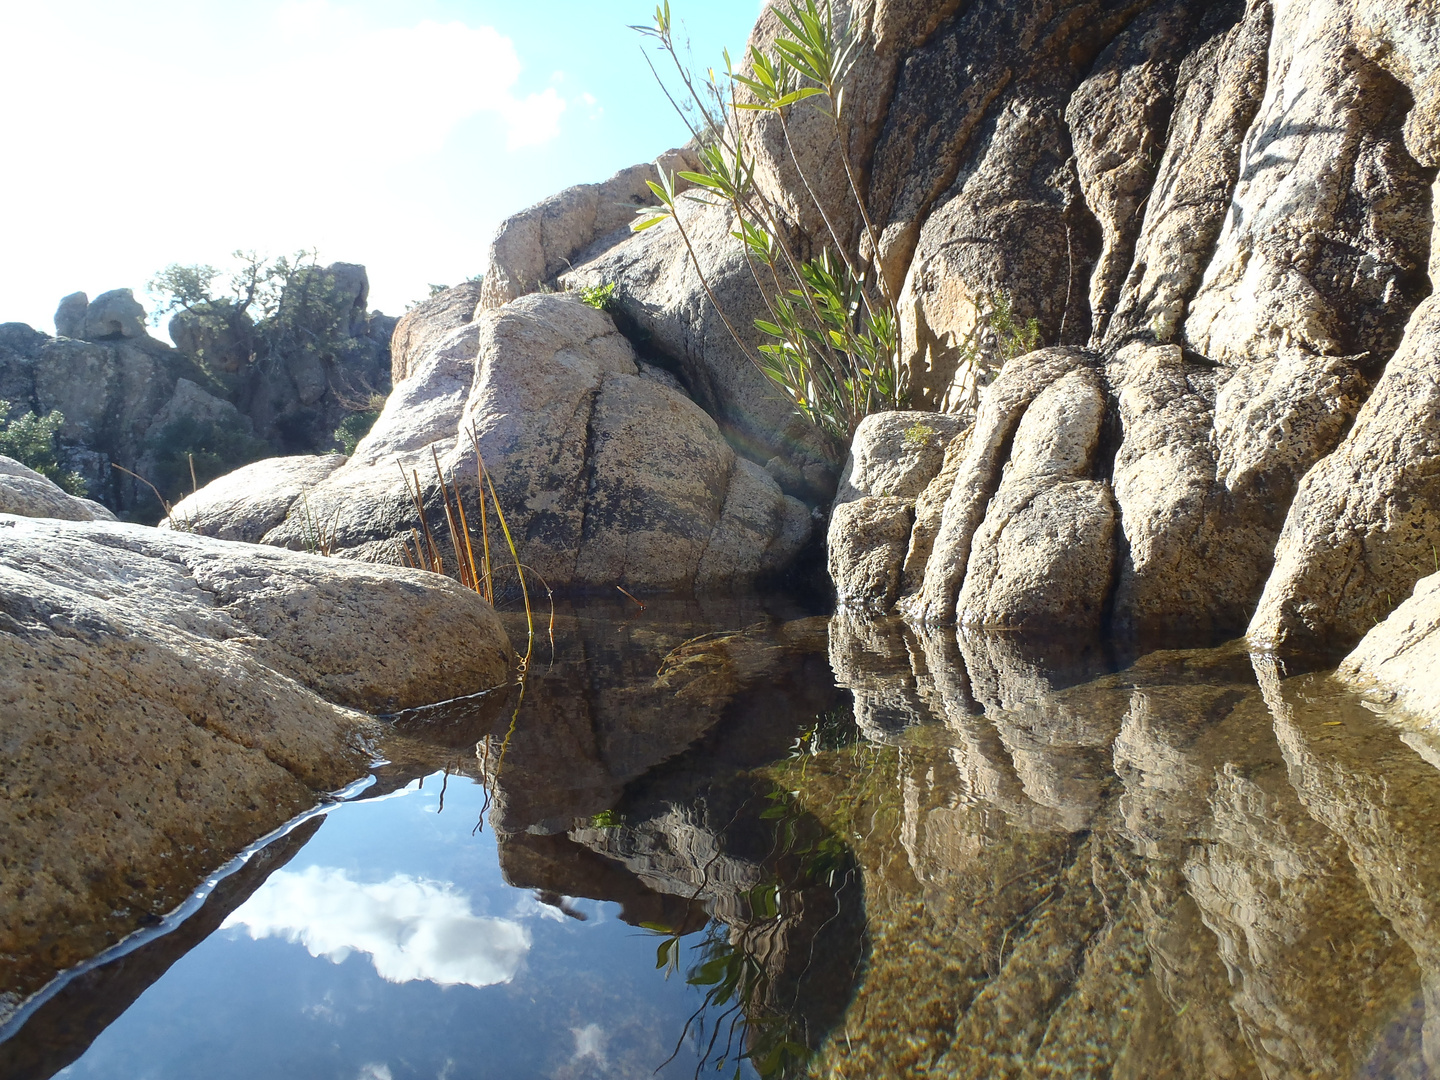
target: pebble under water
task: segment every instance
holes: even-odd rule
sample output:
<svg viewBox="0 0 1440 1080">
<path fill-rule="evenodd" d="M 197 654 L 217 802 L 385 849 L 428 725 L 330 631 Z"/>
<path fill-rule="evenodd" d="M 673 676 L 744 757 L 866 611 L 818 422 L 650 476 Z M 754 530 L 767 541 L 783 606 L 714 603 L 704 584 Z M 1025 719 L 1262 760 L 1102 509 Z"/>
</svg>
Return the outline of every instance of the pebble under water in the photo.
<svg viewBox="0 0 1440 1080">
<path fill-rule="evenodd" d="M 1323 672 L 1300 673 L 1235 646 L 1124 657 L 1098 643 L 1058 643 L 800 613 L 742 597 L 712 604 L 596 602 L 562 612 L 524 687 L 397 717 L 370 786 L 270 843 L 220 884 L 179 928 L 64 983 L 0 1041 L 0 1078 L 172 1078 L 736 1077 L 1440 1077 L 1440 738 L 1341 687 Z"/>
</svg>

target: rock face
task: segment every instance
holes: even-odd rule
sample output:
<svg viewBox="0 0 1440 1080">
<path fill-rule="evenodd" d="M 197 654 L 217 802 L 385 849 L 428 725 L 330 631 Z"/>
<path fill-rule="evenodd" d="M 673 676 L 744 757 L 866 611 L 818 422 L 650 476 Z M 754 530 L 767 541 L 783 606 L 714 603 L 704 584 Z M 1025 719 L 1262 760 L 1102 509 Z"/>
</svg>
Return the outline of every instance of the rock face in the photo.
<svg viewBox="0 0 1440 1080">
<path fill-rule="evenodd" d="M 135 300 L 131 289 L 117 289 L 102 294 L 88 304 L 83 323 L 81 336 L 90 341 L 104 341 L 125 338 L 134 339 L 148 337 L 145 309 Z"/>
<path fill-rule="evenodd" d="M 479 303 L 482 308 L 494 308 L 536 290 L 585 257 L 625 239 L 639 209 L 657 204 L 646 182 L 659 179 L 655 164 L 645 163 L 622 170 L 605 182 L 573 186 L 502 222 L 490 246 Z M 698 162 L 691 151 L 671 150 L 658 161 L 669 172 L 695 168 Z"/>
<path fill-rule="evenodd" d="M 389 710 L 482 690 L 506 679 L 510 650 L 496 615 L 482 599 L 435 575 L 345 563 L 108 522 L 59 522 L 0 515 L 0 706 L 6 716 L 0 782 L 0 906 L 6 913 L 0 951 L 4 985 L 30 989 L 179 903 L 202 877 L 249 843 L 363 773 L 369 760 L 361 741 L 374 727 L 359 710 Z"/>
<path fill-rule="evenodd" d="M 392 383 L 397 385 L 410 375 L 438 341 L 451 331 L 472 321 L 480 300 L 481 286 L 479 282 L 470 281 L 443 291 L 421 303 L 401 317 L 396 324 L 391 345 Z"/>
<path fill-rule="evenodd" d="M 1014 360 L 987 391 L 947 492 L 929 492 L 905 542 L 900 511 L 840 496 L 830 554 L 842 600 L 934 622 L 1111 629 L 1140 637 L 1212 638 L 1244 631 L 1274 647 L 1350 645 L 1412 587 L 1440 535 L 1435 386 L 1438 303 L 1436 81 L 1440 17 L 1429 5 L 1370 0 L 1099 0 L 886 4 L 838 4 L 857 51 L 846 85 L 851 125 L 842 137 L 804 102 L 791 111 L 788 144 L 773 115 L 743 119 L 757 184 L 789 212 L 802 243 L 825 244 L 830 227 L 851 241 L 863 231 L 838 155 L 845 145 L 878 233 L 875 276 L 894 286 L 916 405 L 951 408 L 961 398 L 963 349 L 977 332 L 982 356 L 997 357 L 1005 342 L 983 313 L 1003 294 L 1019 321 L 1035 319 L 1048 349 Z M 680 211 L 691 245 L 670 222 L 615 245 L 562 278 L 567 284 L 614 284 L 623 325 L 661 356 L 728 435 L 794 490 L 807 466 L 817 487 L 832 453 L 801 428 L 743 357 L 707 297 L 694 261 L 734 325 L 745 329 L 764 308 L 724 207 L 684 204 Z M 751 42 L 771 49 L 779 23 L 767 9 Z M 828 226 L 804 197 L 807 183 L 825 210 Z"/>
<path fill-rule="evenodd" d="M 645 341 L 647 350 L 675 373 L 695 401 L 715 419 L 728 439 L 750 458 L 765 461 L 790 493 L 814 504 L 832 497 L 844 449 L 798 415 L 739 348 L 707 296 L 688 249 L 673 227 L 662 226 L 639 233 L 561 277 L 566 287 L 615 285 L 615 304 L 629 334 Z M 736 327 L 750 327 L 755 318 L 767 315 L 752 274 L 730 233 L 736 226 L 725 208 L 682 201 L 681 211 L 706 280 Z"/>
<path fill-rule="evenodd" d="M 911 541 L 917 502 L 944 465 L 946 450 L 962 428 L 958 417 L 941 414 L 890 412 L 866 416 L 857 429 L 841 478 L 828 532 L 829 570 L 841 606 L 884 612 L 895 602 L 901 583 L 901 573 Z"/>
<path fill-rule="evenodd" d="M 785 494 L 762 468 L 736 454 L 711 418 L 682 392 L 647 374 L 609 316 L 567 296 L 539 294 L 523 298 L 445 331 L 410 330 L 434 338 L 351 459 L 309 490 L 306 508 L 293 503 L 286 519 L 266 531 L 258 526 L 278 513 L 279 503 L 231 504 L 227 520 L 270 543 L 302 549 L 308 528 L 332 536 L 338 553 L 396 563 L 412 529 L 429 528 L 444 546 L 453 543 L 435 469 L 460 491 L 468 522 L 480 527 L 475 448 L 477 444 L 525 563 L 554 587 L 584 585 L 704 589 L 746 581 L 784 568 L 808 539 L 812 525 L 807 507 Z M 428 525 L 420 520 L 406 479 L 420 478 Z M 196 527 L 206 532 L 221 526 L 202 515 Z M 436 308 L 434 319 L 448 322 L 449 310 Z"/>
<path fill-rule="evenodd" d="M 222 300 L 177 312 L 168 324 L 175 350 L 147 334 L 145 312 L 128 289 L 114 290 L 91 300 L 82 291 L 63 298 L 55 315 L 57 337 L 52 339 L 18 323 L 0 327 L 0 400 L 10 401 L 15 413 L 61 411 L 66 421 L 60 432 L 60 459 L 65 468 L 81 474 L 94 498 L 126 517 L 154 521 L 164 512 L 146 484 L 111 467 L 117 464 L 155 484 L 169 502 L 192 490 L 190 455 L 201 483 L 271 453 L 323 454 L 336 448 L 335 429 L 350 414 L 371 409 L 374 396 L 388 393 L 391 383 L 390 339 L 397 320 L 368 310 L 368 278 L 363 265 L 338 263 L 297 274 L 292 285 L 319 290 L 324 296 L 308 299 L 292 331 L 277 343 L 236 303 Z"/>
<path fill-rule="evenodd" d="M 1440 575 L 1433 574 L 1417 582 L 1413 595 L 1400 604 L 1385 620 L 1371 629 L 1341 665 L 1338 673 L 1340 678 L 1366 691 L 1379 691 L 1386 697 L 1397 700 L 1401 707 L 1433 724 L 1440 724 L 1440 607 Z"/>
<path fill-rule="evenodd" d="M 265 459 L 229 473 L 178 503 L 159 527 L 235 541 L 257 543 L 272 529 L 284 522 L 292 507 L 307 498 L 309 490 L 319 484 L 346 462 L 342 454 Z M 317 528 L 313 547 L 320 541 Z"/>
<path fill-rule="evenodd" d="M 93 501 L 69 495 L 47 478 L 11 458 L 0 455 L 0 514 L 78 521 L 116 520 L 108 509 Z"/>
<path fill-rule="evenodd" d="M 0 398 L 12 402 L 12 414 L 61 412 L 65 420 L 59 431 L 61 465 L 80 474 L 92 497 L 122 514 L 162 513 L 152 494 L 141 482 L 112 468 L 112 462 L 162 482 L 153 469 L 156 451 L 165 455 L 178 489 L 182 470 L 186 489 L 189 485 L 188 469 L 166 436 L 214 432 L 216 418 L 228 417 L 235 426 L 230 434 L 241 443 L 250 436 L 250 426 L 224 397 L 224 390 L 202 368 L 182 354 L 146 335 L 95 342 L 44 335 L 22 324 L 0 324 Z"/>
</svg>

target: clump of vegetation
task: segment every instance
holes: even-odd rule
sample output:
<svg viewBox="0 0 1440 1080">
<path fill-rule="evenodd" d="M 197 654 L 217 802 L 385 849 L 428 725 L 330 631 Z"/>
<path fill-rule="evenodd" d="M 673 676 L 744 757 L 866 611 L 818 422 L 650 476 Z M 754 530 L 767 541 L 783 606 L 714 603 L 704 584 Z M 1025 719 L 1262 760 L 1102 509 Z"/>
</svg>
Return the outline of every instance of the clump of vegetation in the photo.
<svg viewBox="0 0 1440 1080">
<path fill-rule="evenodd" d="M 497 567 L 492 557 L 490 515 L 486 502 L 487 489 L 499 530 L 505 542 L 521 593 L 527 620 L 528 635 L 527 650 L 518 663 L 522 679 L 528 671 L 534 647 L 535 632 L 533 610 L 525 575 L 527 571 L 538 579 L 551 600 L 549 633 L 553 649 L 555 614 L 552 591 L 537 572 L 522 563 L 492 479 L 485 466 L 476 433 L 472 430 L 469 434 L 475 456 L 479 498 L 480 532 L 477 538 L 468 519 L 458 480 L 447 484 L 436 451 L 432 445 L 432 457 L 456 565 L 456 577 L 462 586 L 482 596 L 493 606 L 496 598 L 494 577 Z M 411 538 L 402 538 L 402 557 L 407 566 L 444 575 L 446 571 L 444 551 L 429 523 L 425 510 L 424 492 L 417 469 L 407 476 L 402 465 L 401 473 L 414 504 L 420 527 L 411 531 Z"/>
<path fill-rule="evenodd" d="M 176 419 L 151 435 L 146 448 L 153 454 L 155 463 L 149 481 L 162 493 L 161 502 L 177 500 L 185 494 L 239 467 L 269 456 L 272 451 L 267 442 L 252 435 L 237 417 L 218 420 L 203 420 L 188 416 Z"/>
<path fill-rule="evenodd" d="M 1032 316 L 1022 323 L 1015 314 L 1012 301 L 1008 293 L 1000 291 L 980 295 L 977 301 L 977 318 L 969 334 L 960 346 L 960 359 L 957 369 L 957 384 L 963 387 L 961 400 L 948 402 L 952 406 L 973 413 L 978 406 L 979 390 L 992 381 L 1007 362 L 1042 347 L 1042 332 L 1038 319 Z"/>
<path fill-rule="evenodd" d="M 903 431 L 903 442 L 906 447 L 912 449 L 921 449 L 927 446 L 935 435 L 936 431 L 922 422 L 917 421 Z"/>
<path fill-rule="evenodd" d="M 1002 364 L 1019 356 L 1033 351 L 1039 347 L 1041 336 L 1038 318 L 1031 317 L 1022 324 L 1016 318 L 1011 300 L 1008 294 L 1001 292 L 992 295 L 989 299 L 989 324 L 996 334 Z"/>
<path fill-rule="evenodd" d="M 12 403 L 0 399 L 0 454 L 14 459 L 44 476 L 71 495 L 82 496 L 87 495 L 87 484 L 79 473 L 65 469 L 60 463 L 58 433 L 64 422 L 63 414 L 56 409 L 43 416 L 32 412 L 13 419 L 6 419 L 12 408 Z"/>
<path fill-rule="evenodd" d="M 836 437 L 849 440 L 861 419 L 873 411 L 904 408 L 908 400 L 907 372 L 901 361 L 894 283 L 888 281 L 878 259 L 871 264 L 864 255 L 880 251 L 878 236 L 859 188 L 850 154 L 844 82 L 858 53 L 856 41 L 847 29 L 838 29 L 829 7 L 823 15 L 812 0 L 797 0 L 771 9 L 783 28 L 770 53 L 750 47 L 750 75 L 738 73 L 726 52 L 724 84 L 711 73 L 703 83 L 690 72 L 676 46 L 668 0 L 656 9 L 653 25 L 633 27 L 656 42 L 673 64 L 681 88 L 669 94 L 700 144 L 701 169 L 677 174 L 696 188 L 684 196 L 677 195 L 676 178 L 662 170 L 659 182 L 649 184 L 661 204 L 635 223 L 636 231 L 673 221 L 709 298 L 738 347 L 808 420 Z M 733 235 L 742 246 L 768 314 L 754 324 L 769 340 L 755 349 L 734 323 L 711 289 L 678 208 L 680 198 L 729 206 L 738 225 Z M 774 114 L 807 196 L 825 223 L 828 241 L 813 258 L 802 258 L 791 244 L 797 223 L 755 183 L 756 160 L 738 120 L 742 110 Z M 818 110 L 833 126 L 853 203 L 863 224 L 865 247 L 841 233 L 818 198 L 791 141 L 789 115 L 801 105 Z"/>
<path fill-rule="evenodd" d="M 239 266 L 224 287 L 219 285 L 221 272 L 213 266 L 169 264 L 147 284 L 148 291 L 161 300 L 151 316 L 156 322 L 167 313 L 185 312 L 207 341 L 225 341 L 227 349 L 246 352 L 240 364 L 263 363 L 270 358 L 312 352 L 326 359 L 339 355 L 349 343 L 350 298 L 344 294 L 334 276 L 319 265 L 315 249 L 270 259 L 253 251 L 238 250 L 232 254 Z M 212 370 L 226 366 L 221 357 L 205 356 L 203 346 L 196 358 Z"/>
<path fill-rule="evenodd" d="M 583 303 L 595 309 L 607 312 L 614 311 L 618 303 L 616 295 L 616 283 L 611 282 L 602 285 L 588 286 L 580 288 L 580 298 Z"/>
<path fill-rule="evenodd" d="M 352 456 L 359 442 L 370 432 L 384 407 L 385 397 L 380 394 L 372 394 L 363 407 L 344 418 L 334 433 L 334 438 L 347 456 Z"/>
</svg>

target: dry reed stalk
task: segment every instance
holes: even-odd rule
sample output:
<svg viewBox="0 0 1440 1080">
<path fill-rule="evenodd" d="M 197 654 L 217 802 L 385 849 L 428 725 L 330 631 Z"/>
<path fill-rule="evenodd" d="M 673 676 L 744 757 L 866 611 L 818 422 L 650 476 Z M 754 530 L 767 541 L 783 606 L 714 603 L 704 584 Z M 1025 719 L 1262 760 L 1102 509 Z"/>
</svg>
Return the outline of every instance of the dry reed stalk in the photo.
<svg viewBox="0 0 1440 1080">
<path fill-rule="evenodd" d="M 444 479 L 438 459 L 438 452 L 432 443 L 432 453 L 442 500 L 456 558 L 458 579 L 463 587 L 478 592 L 472 579 L 467 579 L 467 572 L 461 546 L 461 538 L 455 516 L 452 510 L 449 491 Z"/>
</svg>

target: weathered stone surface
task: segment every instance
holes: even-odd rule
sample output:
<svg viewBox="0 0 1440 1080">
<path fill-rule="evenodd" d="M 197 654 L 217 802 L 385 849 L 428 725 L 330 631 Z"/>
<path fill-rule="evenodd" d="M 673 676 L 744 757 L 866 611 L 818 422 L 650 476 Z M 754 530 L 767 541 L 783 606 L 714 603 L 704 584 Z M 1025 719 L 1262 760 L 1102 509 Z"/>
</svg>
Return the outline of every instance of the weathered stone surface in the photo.
<svg viewBox="0 0 1440 1080">
<path fill-rule="evenodd" d="M 55 313 L 54 322 L 57 337 L 79 338 L 83 335 L 85 314 L 89 304 L 88 294 L 80 290 L 62 298 Z"/>
<path fill-rule="evenodd" d="M 765 461 L 778 454 L 792 466 L 786 491 L 813 504 L 830 499 L 844 449 L 798 415 L 730 334 L 726 319 L 752 351 L 762 338 L 753 321 L 768 314 L 742 251 L 730 233 L 735 227 L 728 209 L 681 200 L 681 219 L 706 280 L 723 308 L 724 318 L 711 304 L 688 249 L 676 226 L 669 222 L 642 232 L 561 277 L 562 284 L 574 288 L 614 283 L 620 317 L 647 337 L 648 345 L 671 359 L 691 397 L 715 419 L 726 437 L 749 457 Z"/>
<path fill-rule="evenodd" d="M 1146 204 L 1142 228 L 1118 304 L 1105 326 L 1106 348 L 1114 348 L 1137 336 L 1160 343 L 1172 342 L 1184 322 L 1187 306 L 1197 290 L 1222 227 L 1239 174 L 1242 143 L 1265 93 L 1271 14 L 1270 3 L 1259 0 L 1243 4 L 1216 4 L 1204 12 L 1194 37 L 1197 46 L 1182 60 L 1177 78 L 1169 133 Z"/>
<path fill-rule="evenodd" d="M 1435 545 L 1440 543 L 1440 476 L 1434 464 L 1440 457 L 1440 393 L 1434 376 L 1435 358 L 1440 352 L 1440 299 L 1431 297 L 1412 316 L 1405 339 L 1339 448 L 1313 468 L 1302 481 L 1276 548 L 1276 564 L 1248 630 L 1253 641 L 1274 646 L 1348 645 L 1390 612 L 1422 574 L 1433 571 Z"/>
<path fill-rule="evenodd" d="M 948 622 L 955 618 L 956 604 L 970 558 L 974 536 L 986 518 L 991 499 L 1001 485 L 1001 473 L 1012 441 L 1028 406 L 1051 385 L 1086 363 L 1084 356 L 1074 350 L 1050 349 L 1030 354 L 1007 365 L 985 396 L 947 502 L 919 592 L 902 600 L 904 612 L 922 622 Z M 1046 433 L 1036 430 L 1035 437 L 1043 440 Z M 1097 431 L 1086 438 L 1093 440 L 1099 437 Z M 1035 450 L 1043 456 L 1039 442 Z"/>
<path fill-rule="evenodd" d="M 391 397 L 375 426 L 347 462 L 310 488 L 307 514 L 293 501 L 286 517 L 262 535 L 264 543 L 303 549 L 320 530 L 343 556 L 393 563 L 402 561 L 401 546 L 422 526 L 408 482 L 420 481 L 428 526 L 455 567 L 448 521 L 435 478 L 437 464 L 448 485 L 458 485 L 473 532 L 480 522 L 474 435 L 525 563 L 554 587 L 582 585 L 702 589 L 749 581 L 787 566 L 810 536 L 812 525 L 807 507 L 782 493 L 762 468 L 736 455 L 709 417 L 683 393 L 641 372 L 633 349 L 608 316 L 564 295 L 535 294 L 481 315 L 435 339 Z M 279 513 L 279 500 L 228 503 L 225 526 L 253 533 Z"/>
<path fill-rule="evenodd" d="M 149 336 L 146 326 L 146 312 L 133 295 L 131 289 L 116 289 L 101 294 L 87 305 L 81 336 L 88 340 L 101 341 L 121 339 L 141 339 Z"/>
<path fill-rule="evenodd" d="M 1395 699 L 1402 708 L 1433 724 L 1440 724 L 1440 575 L 1433 574 L 1417 582 L 1413 595 L 1400 604 L 1384 621 L 1373 627 L 1341 664 L 1338 673 L 1340 678 L 1364 690 L 1377 691 Z"/>
<path fill-rule="evenodd" d="M 342 454 L 267 459 L 245 466 L 214 481 L 174 506 L 171 515 L 160 523 L 160 528 L 249 543 L 259 543 L 266 533 L 282 523 L 296 505 L 303 515 L 305 493 L 325 479 L 347 460 Z M 315 546 L 320 544 L 323 523 L 314 522 Z"/>
<path fill-rule="evenodd" d="M 549 283 L 587 252 L 592 256 L 605 246 L 625 238 L 638 209 L 657 203 L 646 181 L 659 179 L 654 164 L 646 163 L 623 169 L 605 182 L 573 186 L 502 222 L 491 244 L 479 303 L 482 308 L 494 308 L 535 291 L 543 283 Z M 673 150 L 663 158 L 669 170 L 692 169 L 698 163 L 692 154 Z"/>
<path fill-rule="evenodd" d="M 255 330 L 253 321 L 248 314 L 229 302 L 218 301 L 203 305 L 199 311 L 181 309 L 172 316 L 167 326 L 170 338 L 182 352 L 203 362 L 212 370 L 230 373 L 240 372 L 251 363 L 255 347 Z"/>
<path fill-rule="evenodd" d="M 901 595 L 908 596 L 917 592 L 921 587 L 926 567 L 942 523 L 944 509 L 966 455 L 973 425 L 966 427 L 948 441 L 940 469 L 916 499 L 914 519 L 903 566 L 900 585 Z"/>
<path fill-rule="evenodd" d="M 862 496 L 836 506 L 831 515 L 827 540 L 830 577 L 835 587 L 837 602 L 841 607 L 852 607 L 882 613 L 889 610 L 898 596 L 901 569 L 909 546 L 914 510 L 911 501 L 899 497 Z"/>
<path fill-rule="evenodd" d="M 902 571 L 914 546 L 911 541 L 916 501 L 929 486 L 945 461 L 947 449 L 962 426 L 958 417 L 936 413 L 890 412 L 868 415 L 857 428 L 831 516 L 828 534 L 829 570 L 840 605 L 885 613 L 898 598 Z"/>
<path fill-rule="evenodd" d="M 1106 403 L 1096 372 L 1082 367 L 1055 381 L 1034 400 L 1015 432 L 1012 453 L 1002 481 L 987 509 L 984 523 L 975 534 L 965 578 L 958 600 L 957 616 L 963 625 L 1098 630 L 1113 574 L 1115 511 L 1108 485 L 1091 479 L 1102 432 Z"/>
<path fill-rule="evenodd" d="M 963 425 L 959 417 L 945 414 L 903 411 L 874 413 L 862 420 L 852 439 L 849 456 L 842 474 L 836 501 L 841 504 L 866 495 L 912 500 L 918 497 L 939 471 L 948 445 Z"/>
<path fill-rule="evenodd" d="M 201 878 L 249 843 L 363 773 L 369 759 L 360 741 L 373 727 L 355 708 L 389 708 L 473 692 L 505 679 L 510 651 L 497 617 L 481 599 L 436 576 L 338 562 L 108 522 L 70 523 L 5 516 L 0 524 L 0 701 L 6 719 L 0 777 L 0 895 L 3 984 L 28 990 L 179 903 Z"/>
<path fill-rule="evenodd" d="M 79 521 L 116 520 L 108 509 L 93 501 L 69 495 L 44 476 L 11 458 L 0 455 L 0 514 Z"/>
<path fill-rule="evenodd" d="M 1145 11 L 1103 50 L 1093 70 L 1070 97 L 1065 114 L 1075 153 L 1077 175 L 1085 198 L 1103 231 L 1103 246 L 1090 279 L 1090 307 L 1094 321 L 1092 342 L 1101 338 L 1132 262 L 1142 221 L 1141 210 L 1153 184 L 1166 139 L 1178 70 L 1199 14 L 1197 5 L 1181 0 L 1173 0 Z"/>
<path fill-rule="evenodd" d="M 476 281 L 467 281 L 432 296 L 401 317 L 396 324 L 391 344 L 391 382 L 397 386 L 412 373 L 438 340 L 457 328 L 471 323 L 480 298 L 481 284 Z"/>
<path fill-rule="evenodd" d="M 1247 499 L 1232 494 L 1217 477 L 1216 449 L 1211 434 L 1214 425 L 1215 369 L 1187 362 L 1180 347 L 1131 344 L 1121 349 L 1108 373 L 1116 394 L 1122 439 L 1113 468 L 1114 495 L 1119 511 L 1122 543 L 1112 625 L 1127 632 L 1155 637 L 1206 639 L 1240 630 L 1246 623 L 1263 586 L 1279 526 L 1274 520 L 1273 502 L 1262 497 Z"/>
<path fill-rule="evenodd" d="M 1430 288 L 1425 275 L 1430 236 L 1430 178 L 1408 153 L 1402 135 L 1408 96 L 1403 86 L 1356 51 L 1348 2 L 1321 0 L 1321 4 L 1275 3 L 1264 100 L 1241 148 L 1245 164 L 1231 196 L 1231 209 L 1185 323 L 1185 343 L 1214 360 L 1240 369 L 1275 357 L 1283 345 L 1319 358 L 1367 353 L 1378 359 L 1394 351 L 1409 313 Z"/>
</svg>

